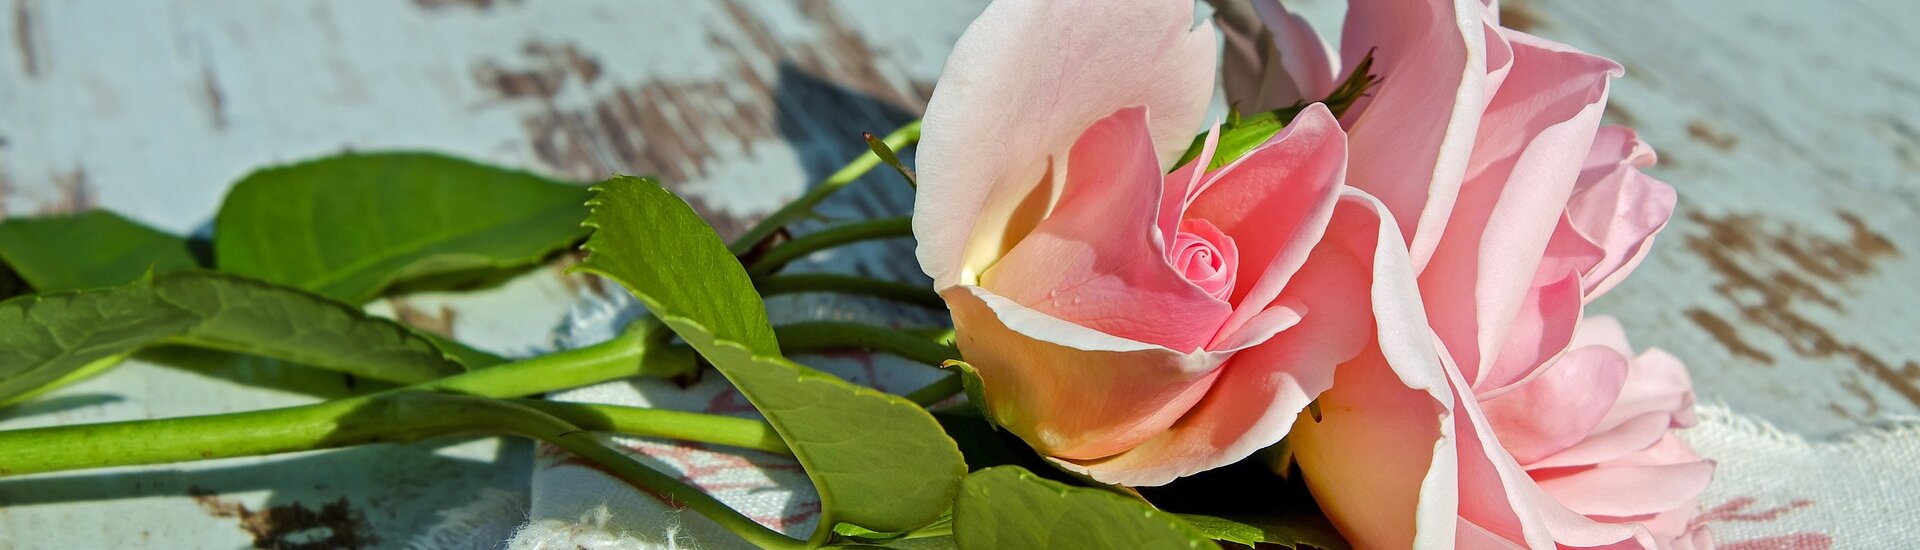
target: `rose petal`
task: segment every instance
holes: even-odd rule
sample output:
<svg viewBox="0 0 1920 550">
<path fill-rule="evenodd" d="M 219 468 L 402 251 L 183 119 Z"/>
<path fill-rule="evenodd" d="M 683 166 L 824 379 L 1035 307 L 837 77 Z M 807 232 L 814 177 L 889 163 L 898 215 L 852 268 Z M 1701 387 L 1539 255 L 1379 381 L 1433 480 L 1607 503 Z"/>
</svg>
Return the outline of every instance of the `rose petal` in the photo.
<svg viewBox="0 0 1920 550">
<path fill-rule="evenodd" d="M 1020 239 L 1021 233 L 1049 210 L 1051 176 L 1066 173 L 1062 157 L 1084 129 L 1119 109 L 1144 105 L 1152 111 L 1150 127 L 1161 168 L 1178 158 L 1197 130 L 1209 104 L 1215 75 L 1215 39 L 1211 23 L 1194 26 L 1190 1 L 1153 2 L 1129 9 L 1115 9 L 1097 0 L 1002 0 L 990 4 L 957 41 L 925 113 L 923 138 L 917 150 L 920 176 L 914 219 L 918 260 L 939 289 L 973 281 L 976 276 Z"/>
<path fill-rule="evenodd" d="M 1543 259 L 1535 274 L 1534 286 L 1538 286 L 1550 283 L 1569 273 L 1579 274 L 1584 281 L 1606 257 L 1606 252 L 1577 229 L 1569 216 L 1563 214 L 1549 239 Z"/>
<path fill-rule="evenodd" d="M 1482 400 L 1493 397 L 1506 387 L 1521 383 L 1539 373 L 1543 366 L 1568 348 L 1581 318 L 1583 304 L 1578 273 L 1568 272 L 1559 281 L 1531 289 L 1511 324 L 1500 354 L 1489 369 L 1484 369 L 1479 380 L 1473 383 Z"/>
<path fill-rule="evenodd" d="M 1254 316 L 1264 311 L 1282 291 L 1322 237 L 1344 180 L 1347 157 L 1345 135 L 1324 105 L 1314 104 L 1303 111 L 1277 135 L 1234 163 L 1208 174 L 1186 211 L 1185 217 L 1206 220 L 1234 239 L 1239 255 L 1238 283 L 1229 301 L 1236 307 L 1219 332 L 1224 340 Z"/>
<path fill-rule="evenodd" d="M 1262 23 L 1272 36 L 1282 70 L 1274 75 L 1282 79 L 1267 84 L 1271 89 L 1291 88 L 1293 99 L 1279 102 L 1283 96 L 1274 97 L 1275 102 L 1241 106 L 1244 113 L 1274 109 L 1302 100 L 1312 101 L 1327 97 L 1338 84 L 1339 70 L 1338 55 L 1328 43 L 1324 41 L 1304 18 L 1287 10 L 1278 0 L 1254 0 L 1253 6 Z"/>
<path fill-rule="evenodd" d="M 1116 337 L 1041 313 L 979 287 L 964 284 L 941 292 L 952 311 L 958 348 L 980 375 L 987 407 L 994 420 L 1017 435 L 1043 454 L 1069 458 L 1098 458 L 1118 453 L 1165 430 L 1204 395 L 1226 353 L 1180 353 L 1158 346 Z"/>
<path fill-rule="evenodd" d="M 1200 189 L 1202 180 L 1207 174 L 1205 167 L 1210 164 L 1217 148 L 1221 125 L 1216 121 L 1204 136 L 1201 152 L 1196 157 L 1166 176 L 1156 218 L 1162 241 L 1171 247 L 1176 236 L 1188 204 L 1192 202 L 1192 195 Z"/>
<path fill-rule="evenodd" d="M 1523 464 L 1533 462 L 1569 448 L 1587 438 L 1617 400 L 1628 373 L 1628 359 L 1614 350 L 1597 346 L 1572 350 L 1545 368 L 1543 372 L 1502 395 L 1480 402 L 1489 424 L 1513 458 Z"/>
<path fill-rule="evenodd" d="M 1057 318 L 1122 338 L 1160 345 L 1177 351 L 1193 352 L 1212 341 L 1232 308 L 1186 278 L 1169 261 L 1155 225 L 1162 191 L 1162 173 L 1154 159 L 1145 109 L 1129 107 L 1090 126 L 1069 154 L 1069 164 L 1079 167 L 1069 172 L 1056 210 L 980 277 L 981 285 L 996 294 Z"/>
<path fill-rule="evenodd" d="M 1586 300 L 1590 302 L 1615 286 L 1644 259 L 1655 236 L 1664 227 L 1674 211 L 1677 195 L 1672 187 L 1640 172 L 1638 168 L 1653 164 L 1653 153 L 1628 130 L 1617 127 L 1603 128 L 1588 158 L 1588 169 L 1583 170 L 1567 208 L 1568 221 L 1603 253 L 1603 257 L 1583 273 Z M 1611 170 L 1591 168 L 1607 160 L 1612 160 Z"/>
<path fill-rule="evenodd" d="M 1345 536 L 1358 547 L 1452 547 L 1456 514 L 1452 422 L 1447 419 L 1453 400 L 1412 281 L 1412 268 L 1397 230 L 1379 202 L 1356 190 L 1348 190 L 1328 230 L 1329 241 L 1351 246 L 1348 235 L 1366 235 L 1365 225 L 1374 225 L 1378 232 L 1372 251 L 1354 250 L 1355 256 L 1372 258 L 1370 309 L 1377 325 L 1374 340 L 1359 357 L 1337 368 L 1333 387 L 1320 396 L 1320 420 L 1303 414 L 1295 423 L 1289 444 L 1316 499 Z M 1371 209 L 1346 208 L 1357 201 Z"/>
<path fill-rule="evenodd" d="M 1335 366 L 1356 356 L 1367 345 L 1374 327 L 1370 314 L 1370 258 L 1355 254 L 1372 254 L 1373 230 L 1344 232 L 1314 248 L 1311 261 L 1295 276 L 1279 304 L 1302 303 L 1308 312 L 1299 324 L 1262 343 L 1235 354 L 1226 363 L 1205 397 L 1165 432 L 1115 456 L 1088 461 L 1057 461 L 1060 465 L 1103 482 L 1131 486 L 1160 485 L 1186 475 L 1236 462 L 1286 436 L 1299 413 L 1334 382 Z M 1379 223 L 1362 200 L 1354 199 L 1342 202 L 1345 215 Z M 1264 314 L 1249 326 L 1261 324 Z"/>
<path fill-rule="evenodd" d="M 1602 429 L 1586 437 L 1573 446 L 1536 461 L 1525 463 L 1526 469 L 1538 469 L 1590 465 L 1617 458 L 1636 451 L 1644 449 L 1658 441 L 1672 428 L 1672 416 L 1667 413 L 1649 413 L 1627 419 L 1611 427 Z"/>
<path fill-rule="evenodd" d="M 1620 69 L 1614 62 L 1514 31 L 1500 29 L 1512 48 L 1512 65 L 1489 103 L 1476 140 L 1467 177 L 1432 261 L 1421 275 L 1423 294 L 1435 328 L 1468 380 L 1479 380 L 1499 354 L 1536 277 L 1549 238 L 1572 190 L 1577 172 L 1591 145 L 1610 80 Z"/>
<path fill-rule="evenodd" d="M 1631 526 L 1599 522 L 1568 509 L 1544 491 L 1501 445 L 1480 406 L 1468 393 L 1455 402 L 1459 457 L 1459 516 L 1497 536 L 1538 548 L 1554 547 L 1558 544 L 1583 547 L 1607 545 L 1634 538 L 1645 530 Z M 1449 364 L 1448 374 L 1457 392 L 1467 392 L 1468 387 L 1458 371 Z"/>
<path fill-rule="evenodd" d="M 1580 514 L 1600 516 L 1629 516 L 1658 513 L 1678 508 L 1695 498 L 1705 489 L 1713 474 L 1714 464 L 1704 459 L 1686 463 L 1644 466 L 1608 466 L 1576 468 L 1570 472 L 1546 475 L 1537 481 L 1541 487 L 1559 503 Z"/>
<path fill-rule="evenodd" d="M 1372 194 L 1387 206 L 1408 242 L 1415 271 L 1423 269 L 1445 226 L 1464 175 L 1486 97 L 1487 49 L 1483 7 L 1466 0 L 1428 0 L 1413 2 L 1382 0 L 1352 0 L 1342 35 L 1341 58 L 1349 65 L 1373 54 L 1375 74 L 1387 82 L 1359 100 L 1345 115 L 1355 158 L 1379 159 L 1352 165 L 1349 179 L 1353 185 Z"/>
</svg>

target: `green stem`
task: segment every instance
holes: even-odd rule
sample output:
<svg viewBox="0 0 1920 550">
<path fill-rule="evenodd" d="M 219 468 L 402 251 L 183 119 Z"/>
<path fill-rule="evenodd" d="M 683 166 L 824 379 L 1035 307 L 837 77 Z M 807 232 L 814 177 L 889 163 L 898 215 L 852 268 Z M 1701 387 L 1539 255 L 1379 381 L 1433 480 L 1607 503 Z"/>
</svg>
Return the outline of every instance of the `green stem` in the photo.
<svg viewBox="0 0 1920 550">
<path fill-rule="evenodd" d="M 666 378 L 690 374 L 697 368 L 691 348 L 667 345 L 663 337 L 671 334 L 655 318 L 636 320 L 619 336 L 602 343 L 558 352 L 512 363 L 480 369 L 409 387 L 410 389 L 444 391 L 491 397 L 518 397 L 583 386 L 635 376 L 648 376 Z"/>
<path fill-rule="evenodd" d="M 918 362 L 936 366 L 949 359 L 959 359 L 955 350 L 936 341 L 910 332 L 861 323 L 830 321 L 808 321 L 781 325 L 775 329 L 779 344 L 784 353 L 790 355 L 815 352 L 853 349 L 884 352 Z"/>
<path fill-rule="evenodd" d="M 62 426 L 0 431 L 0 476 L 92 468 L 156 464 L 325 449 L 369 443 L 407 441 L 470 430 L 460 419 L 440 418 L 426 412 L 403 409 L 397 412 L 384 407 L 397 398 L 430 392 L 404 389 L 302 406 L 224 414 Z M 517 400 L 518 405 L 568 420 L 586 430 L 701 442 L 786 454 L 790 452 L 769 425 L 757 420 L 686 412 L 603 405 Z"/>
<path fill-rule="evenodd" d="M 768 277 L 787 264 L 820 250 L 863 241 L 912 236 L 912 221 L 910 217 L 894 217 L 868 220 L 833 227 L 810 233 L 774 247 L 752 262 L 746 269 L 755 279 Z"/>
<path fill-rule="evenodd" d="M 907 399 L 924 407 L 931 406 L 964 391 L 964 385 L 962 377 L 955 373 L 944 377 L 930 384 L 903 396 Z"/>
<path fill-rule="evenodd" d="M 119 354 L 98 359 L 31 390 L 0 400 L 0 408 L 4 408 L 28 401 L 53 390 L 69 385 L 93 376 L 111 368 L 123 361 L 130 354 Z"/>
<path fill-rule="evenodd" d="M 820 184 L 792 202 L 784 206 L 758 223 L 731 244 L 730 248 L 735 255 L 745 254 L 780 229 L 793 222 L 810 215 L 813 207 L 841 188 L 855 181 L 880 163 L 881 159 L 870 150 L 855 158 Z M 909 123 L 890 133 L 881 140 L 893 149 L 898 150 L 917 142 L 920 136 L 920 120 Z"/>
<path fill-rule="evenodd" d="M 759 282 L 757 286 L 763 296 L 808 292 L 833 292 L 876 297 L 929 308 L 945 310 L 946 306 L 938 294 L 930 291 L 927 285 L 917 285 L 856 276 L 822 273 L 772 275 Z"/>
<path fill-rule="evenodd" d="M 764 420 L 660 409 L 582 403 L 558 402 L 533 399 L 515 399 L 515 403 L 559 418 L 582 429 L 590 431 L 708 443 L 788 455 L 792 453 L 776 432 Z"/>
<path fill-rule="evenodd" d="M 227 445 L 203 448 L 198 439 L 171 440 L 168 435 L 140 432 L 138 426 L 170 426 L 191 435 L 202 425 L 251 433 L 314 430 L 309 421 L 355 408 L 403 391 L 441 391 L 487 397 L 518 397 L 639 375 L 667 376 L 691 371 L 694 365 L 690 350 L 658 342 L 657 334 L 666 330 L 658 324 L 641 321 L 607 342 L 451 376 L 443 379 L 393 390 L 310 405 L 221 415 L 135 421 L 0 432 L 0 471 L 1 475 L 113 465 L 147 464 L 285 452 L 269 437 L 231 439 Z M 93 447 L 37 446 L 35 433 L 91 434 L 96 430 L 113 430 L 115 426 L 136 426 L 129 441 L 141 442 L 123 449 L 107 445 L 120 436 L 87 436 Z"/>
</svg>

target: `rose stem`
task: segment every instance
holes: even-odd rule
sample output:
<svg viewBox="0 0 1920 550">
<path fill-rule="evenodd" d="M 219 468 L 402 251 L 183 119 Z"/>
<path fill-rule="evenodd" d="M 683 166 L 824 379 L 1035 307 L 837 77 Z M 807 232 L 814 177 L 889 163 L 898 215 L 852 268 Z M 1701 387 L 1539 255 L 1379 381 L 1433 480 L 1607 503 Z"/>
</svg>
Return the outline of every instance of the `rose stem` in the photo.
<svg viewBox="0 0 1920 550">
<path fill-rule="evenodd" d="M 912 220 L 909 216 L 874 219 L 841 225 L 809 233 L 774 247 L 747 265 L 748 273 L 757 279 L 763 279 L 793 261 L 820 250 L 864 241 L 912 236 Z"/>
<path fill-rule="evenodd" d="M 923 407 L 929 407 L 965 390 L 961 376 L 957 374 L 950 374 L 919 389 L 902 395 L 907 399 Z"/>
<path fill-rule="evenodd" d="M 847 275 L 827 273 L 801 273 L 770 276 L 758 282 L 758 288 L 763 296 L 810 292 L 834 292 L 875 297 L 938 310 L 946 309 L 944 301 L 926 285 L 912 284 Z"/>
<path fill-rule="evenodd" d="M 851 349 L 883 352 L 936 367 L 947 360 L 959 358 L 955 350 L 934 339 L 911 332 L 861 323 L 829 321 L 808 321 L 781 325 L 775 329 L 780 347 L 787 355 Z"/>
<path fill-rule="evenodd" d="M 755 420 L 665 411 L 552 403 L 535 406 L 481 397 L 414 391 L 399 391 L 297 407 L 242 413 L 32 429 L 0 433 L 0 474 L 21 474 L 79 468 L 147 464 L 321 449 L 377 442 L 406 442 L 453 433 L 484 433 L 517 435 L 547 441 L 604 467 L 607 472 L 678 505 L 692 508 L 755 543 L 789 547 L 800 544 L 746 518 L 699 490 L 638 463 L 563 417 L 586 422 L 585 427 L 614 427 L 637 432 L 727 432 L 727 443 L 779 451 L 778 439 L 764 423 Z"/>
<path fill-rule="evenodd" d="M 790 223 L 812 214 L 812 208 L 842 187 L 855 181 L 879 164 L 882 160 L 870 150 L 861 154 L 817 186 L 762 220 L 733 242 L 730 248 L 737 255 L 747 254 L 760 243 Z M 896 129 L 881 140 L 893 149 L 898 150 L 918 141 L 920 136 L 920 121 L 916 120 Z"/>
</svg>

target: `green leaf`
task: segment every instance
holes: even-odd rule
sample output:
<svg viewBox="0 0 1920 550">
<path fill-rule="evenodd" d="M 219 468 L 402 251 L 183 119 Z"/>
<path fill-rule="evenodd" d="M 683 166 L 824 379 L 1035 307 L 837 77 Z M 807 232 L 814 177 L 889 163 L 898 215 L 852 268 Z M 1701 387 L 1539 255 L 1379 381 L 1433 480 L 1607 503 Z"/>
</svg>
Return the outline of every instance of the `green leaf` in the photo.
<svg viewBox="0 0 1920 550">
<path fill-rule="evenodd" d="M 0 222 L 0 257 L 26 282 L 41 293 L 118 286 L 134 281 L 149 271 L 164 273 L 197 267 L 185 239 L 139 224 L 109 211 L 93 210 L 84 213 L 33 218 L 15 218 Z"/>
<path fill-rule="evenodd" d="M 33 390 L 98 360 L 125 355 L 156 344 L 178 344 L 265 356 L 390 382 L 417 383 L 461 372 L 461 365 L 409 328 L 392 321 L 368 316 L 359 309 L 296 290 L 214 272 L 187 271 L 153 277 L 119 287 L 17 297 L 0 303 L 0 400 Z"/>
<path fill-rule="evenodd" d="M 0 263 L 0 300 L 32 292 L 27 284 L 7 265 Z"/>
<path fill-rule="evenodd" d="M 235 184 L 216 218 L 215 257 L 218 269 L 303 289 L 355 304 L 370 300 L 396 284 L 423 279 L 528 266 L 579 241 L 587 191 L 583 187 L 436 154 L 416 153 L 352 153 L 257 171 Z"/>
<path fill-rule="evenodd" d="M 978 414 L 992 427 L 997 430 L 998 426 L 993 422 L 991 414 L 986 407 L 987 402 L 984 396 L 984 384 L 973 366 L 962 360 L 946 360 L 941 365 L 941 369 L 952 369 L 958 373 L 962 382 L 962 388 L 967 397 L 969 403 Z"/>
<path fill-rule="evenodd" d="M 962 550 L 1014 548 L 1043 549 L 1219 548 L 1204 533 L 1170 513 L 1159 511 L 1144 502 L 1101 489 L 1075 487 L 1041 478 L 1018 466 L 1003 466 L 980 470 L 965 477 L 954 511 L 954 540 Z"/>
<path fill-rule="evenodd" d="M 1346 550 L 1350 547 L 1333 526 L 1324 517 L 1304 514 L 1285 517 L 1258 517 L 1246 516 L 1222 517 L 1194 514 L 1177 514 L 1188 523 L 1214 539 L 1236 543 L 1250 547 L 1265 544 L 1284 546 L 1290 548 L 1312 547 L 1322 550 Z"/>
<path fill-rule="evenodd" d="M 655 315 L 727 377 L 781 435 L 820 492 L 823 512 L 814 540 L 822 543 L 841 521 L 876 533 L 906 532 L 936 520 L 950 504 L 966 469 L 960 453 L 932 416 L 908 400 L 849 383 L 782 358 L 762 302 L 745 271 L 715 233 L 686 203 L 650 180 L 622 176 L 598 185 L 587 225 L 595 230 L 583 247 L 590 253 L 578 267 L 622 283 Z"/>
</svg>

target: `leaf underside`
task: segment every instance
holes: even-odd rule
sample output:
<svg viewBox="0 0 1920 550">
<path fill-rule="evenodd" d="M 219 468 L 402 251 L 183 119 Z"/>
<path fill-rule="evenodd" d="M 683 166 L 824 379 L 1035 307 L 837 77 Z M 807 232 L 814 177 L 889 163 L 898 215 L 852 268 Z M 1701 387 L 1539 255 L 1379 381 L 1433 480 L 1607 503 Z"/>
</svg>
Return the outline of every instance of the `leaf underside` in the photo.
<svg viewBox="0 0 1920 550">
<path fill-rule="evenodd" d="M 816 541 L 841 521 L 875 532 L 904 532 L 933 522 L 949 507 L 966 467 L 957 448 L 928 413 L 905 399 L 864 388 L 782 358 L 762 302 L 745 271 L 720 238 L 685 202 L 650 180 L 622 176 L 598 185 L 587 225 L 595 230 L 583 248 L 590 252 L 578 268 L 613 279 L 627 288 L 670 328 L 709 361 L 765 416 L 807 471 L 822 499 L 822 519 Z"/>
<path fill-rule="evenodd" d="M 413 330 L 389 320 L 372 317 L 357 309 L 309 293 L 239 277 L 205 271 L 182 271 L 111 288 L 16 297 L 0 303 L 0 400 L 24 393 L 95 361 L 126 355 L 155 344 L 178 344 L 265 356 L 390 382 L 418 383 L 463 371 L 462 367 Z"/>
</svg>

